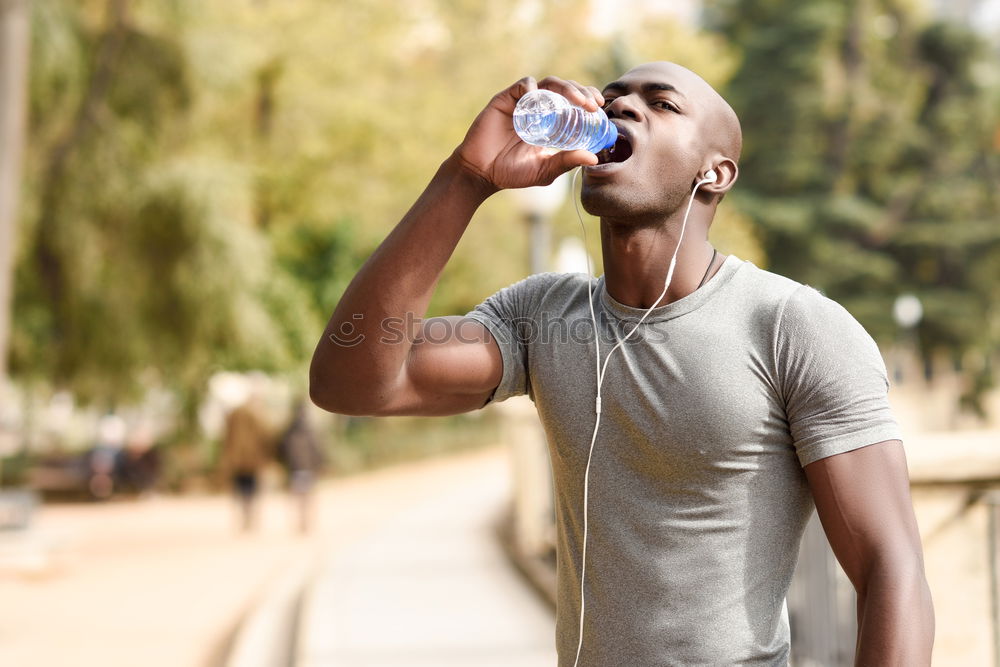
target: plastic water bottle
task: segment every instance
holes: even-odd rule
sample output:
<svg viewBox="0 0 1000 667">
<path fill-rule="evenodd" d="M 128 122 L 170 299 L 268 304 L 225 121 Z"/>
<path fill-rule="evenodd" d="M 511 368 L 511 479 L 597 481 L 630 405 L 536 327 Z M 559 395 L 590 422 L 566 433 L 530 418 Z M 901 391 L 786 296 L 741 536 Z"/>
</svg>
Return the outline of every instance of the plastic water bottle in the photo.
<svg viewBox="0 0 1000 667">
<path fill-rule="evenodd" d="M 595 153 L 613 146 L 618 136 L 617 129 L 602 109 L 590 112 L 571 104 L 565 97 L 551 91 L 539 89 L 526 94 L 519 99 L 513 115 L 514 128 L 519 137 L 528 144 L 564 150 L 585 149 Z"/>
</svg>

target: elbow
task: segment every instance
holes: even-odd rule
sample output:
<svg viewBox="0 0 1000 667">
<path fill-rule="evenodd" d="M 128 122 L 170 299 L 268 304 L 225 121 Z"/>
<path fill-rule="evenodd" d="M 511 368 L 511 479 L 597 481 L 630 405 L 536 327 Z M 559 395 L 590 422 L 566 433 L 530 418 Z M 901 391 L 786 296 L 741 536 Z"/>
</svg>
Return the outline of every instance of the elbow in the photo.
<svg viewBox="0 0 1000 667">
<path fill-rule="evenodd" d="M 336 378 L 330 377 L 328 373 L 319 372 L 315 364 L 310 370 L 309 387 L 309 397 L 314 405 L 328 412 L 353 416 L 362 416 L 358 412 L 352 410 L 344 396 L 344 392 L 337 391 L 337 386 L 343 384 Z"/>
<path fill-rule="evenodd" d="M 345 396 L 340 392 L 330 390 L 325 383 L 315 381 L 311 379 L 309 385 L 309 397 L 314 405 L 328 412 L 348 416 L 374 416 L 375 412 L 367 408 L 363 403 Z"/>
<path fill-rule="evenodd" d="M 372 392 L 365 390 L 363 383 L 351 378 L 340 377 L 323 370 L 314 362 L 310 369 L 309 384 L 309 397 L 313 404 L 328 412 L 349 416 L 380 416 L 384 412 L 379 408 L 385 403 L 372 397 Z"/>
<path fill-rule="evenodd" d="M 342 366 L 335 358 L 331 358 L 321 341 L 314 353 L 310 364 L 308 389 L 311 402 L 318 407 L 328 412 L 347 415 L 352 414 L 345 402 L 343 387 L 351 384 L 350 380 L 346 380 L 336 369 Z"/>
<path fill-rule="evenodd" d="M 309 397 L 312 403 L 323 410 L 334 413 L 338 413 L 338 404 L 335 397 L 326 389 L 323 382 L 319 382 L 311 375 L 309 385 Z"/>
<path fill-rule="evenodd" d="M 378 404 L 365 400 L 324 391 L 310 382 L 309 399 L 318 407 L 328 412 L 346 416 L 359 417 L 372 417 L 393 415 L 393 412 L 381 409 Z"/>
<path fill-rule="evenodd" d="M 314 356 L 309 371 L 309 398 L 314 405 L 328 412 L 340 414 L 348 414 L 341 393 L 335 389 L 344 383 L 327 370 L 319 360 Z"/>
<path fill-rule="evenodd" d="M 933 635 L 934 619 L 933 603 L 925 572 L 922 554 L 919 550 L 901 549 L 889 556 L 881 558 L 874 562 L 855 587 L 861 604 L 872 602 L 876 608 L 880 606 L 902 610 L 910 610 L 913 623 L 930 629 Z"/>
<path fill-rule="evenodd" d="M 309 367 L 309 398 L 316 406 L 326 411 L 347 416 L 384 416 L 398 414 L 394 410 L 398 395 L 398 377 L 387 381 L 384 373 L 379 372 L 377 363 L 373 364 L 371 359 L 362 360 L 338 356 L 326 346 L 319 345 L 314 353 Z"/>
</svg>

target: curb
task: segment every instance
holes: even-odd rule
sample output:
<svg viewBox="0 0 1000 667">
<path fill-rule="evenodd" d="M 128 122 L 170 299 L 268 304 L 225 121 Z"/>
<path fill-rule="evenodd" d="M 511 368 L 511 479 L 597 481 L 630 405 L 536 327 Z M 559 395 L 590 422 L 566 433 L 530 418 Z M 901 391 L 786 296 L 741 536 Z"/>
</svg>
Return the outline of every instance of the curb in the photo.
<svg viewBox="0 0 1000 667">
<path fill-rule="evenodd" d="M 306 587 L 315 569 L 316 556 L 314 555 L 302 559 L 268 585 L 260 599 L 239 624 L 229 652 L 223 664 L 227 667 L 275 667 L 293 665 L 301 601 Z"/>
</svg>

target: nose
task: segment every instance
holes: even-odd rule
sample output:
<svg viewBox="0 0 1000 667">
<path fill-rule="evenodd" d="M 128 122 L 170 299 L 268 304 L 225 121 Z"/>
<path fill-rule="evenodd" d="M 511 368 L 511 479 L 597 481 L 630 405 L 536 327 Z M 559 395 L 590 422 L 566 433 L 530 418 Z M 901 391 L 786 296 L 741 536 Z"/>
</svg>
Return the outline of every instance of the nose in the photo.
<svg viewBox="0 0 1000 667">
<path fill-rule="evenodd" d="M 636 97 L 633 93 L 632 95 L 622 95 L 613 100 L 607 107 L 606 112 L 609 118 L 615 118 L 628 119 L 638 121 L 642 116 L 640 108 L 636 102 Z"/>
</svg>

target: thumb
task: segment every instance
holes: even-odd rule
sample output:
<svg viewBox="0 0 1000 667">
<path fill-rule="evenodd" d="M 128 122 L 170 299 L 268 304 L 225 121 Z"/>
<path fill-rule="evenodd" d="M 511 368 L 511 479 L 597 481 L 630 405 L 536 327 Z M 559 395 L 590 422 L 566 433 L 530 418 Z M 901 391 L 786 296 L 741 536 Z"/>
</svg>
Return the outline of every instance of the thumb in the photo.
<svg viewBox="0 0 1000 667">
<path fill-rule="evenodd" d="M 598 159 L 596 155 L 586 150 L 561 151 L 548 157 L 547 163 L 544 168 L 550 180 L 553 180 L 560 175 L 577 167 L 584 166 L 590 166 L 598 164 Z"/>
<path fill-rule="evenodd" d="M 568 170 L 578 166 L 592 166 L 598 164 L 598 158 L 594 153 L 581 149 L 580 150 L 564 151 L 558 154 L 560 165 L 564 170 Z"/>
</svg>

